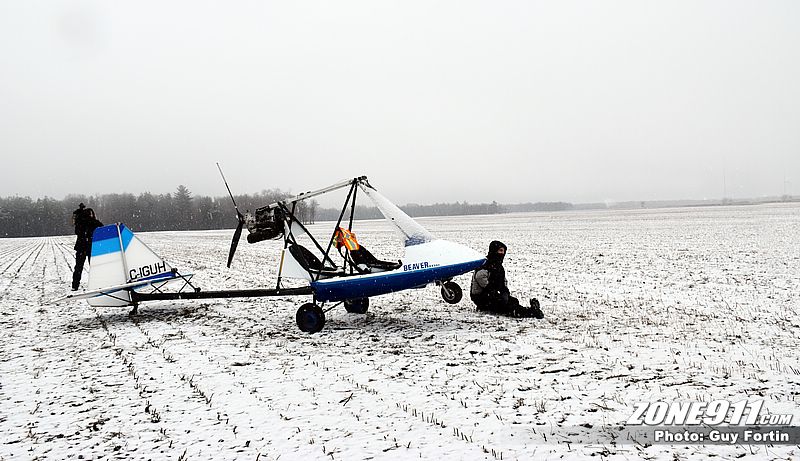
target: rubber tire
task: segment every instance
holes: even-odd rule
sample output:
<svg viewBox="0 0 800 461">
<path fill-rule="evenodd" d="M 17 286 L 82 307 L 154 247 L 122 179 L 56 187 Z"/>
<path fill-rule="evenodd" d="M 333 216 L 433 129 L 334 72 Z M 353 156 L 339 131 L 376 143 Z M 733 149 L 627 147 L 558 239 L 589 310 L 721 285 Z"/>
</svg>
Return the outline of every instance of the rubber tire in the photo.
<svg viewBox="0 0 800 461">
<path fill-rule="evenodd" d="M 369 298 L 361 298 L 357 299 L 344 301 L 344 307 L 348 313 L 362 314 L 366 314 L 369 306 Z"/>
<path fill-rule="evenodd" d="M 457 304 L 462 299 L 463 295 L 462 289 L 456 282 L 449 281 L 442 284 L 441 293 L 443 298 L 447 303 L 452 304 Z M 448 297 L 448 290 L 451 293 Z"/>
<path fill-rule="evenodd" d="M 301 331 L 309 333 L 315 333 L 320 331 L 324 327 L 325 321 L 325 315 L 320 307 L 313 303 L 305 303 L 297 310 L 296 317 L 297 326 Z"/>
</svg>

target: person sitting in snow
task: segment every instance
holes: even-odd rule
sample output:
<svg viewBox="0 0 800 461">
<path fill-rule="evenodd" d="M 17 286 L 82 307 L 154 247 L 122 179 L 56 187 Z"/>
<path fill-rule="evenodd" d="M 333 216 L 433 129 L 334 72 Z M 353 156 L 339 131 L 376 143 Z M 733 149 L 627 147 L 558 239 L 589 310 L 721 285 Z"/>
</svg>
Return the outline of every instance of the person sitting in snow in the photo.
<svg viewBox="0 0 800 461">
<path fill-rule="evenodd" d="M 477 269 L 473 275 L 470 293 L 470 297 L 480 311 L 486 311 L 514 317 L 533 317 L 539 319 L 544 317 L 536 298 L 530 299 L 530 307 L 520 305 L 518 299 L 510 295 L 503 265 L 503 260 L 507 249 L 506 245 L 498 241 L 492 241 L 489 246 L 489 251 L 484 265 Z"/>
</svg>

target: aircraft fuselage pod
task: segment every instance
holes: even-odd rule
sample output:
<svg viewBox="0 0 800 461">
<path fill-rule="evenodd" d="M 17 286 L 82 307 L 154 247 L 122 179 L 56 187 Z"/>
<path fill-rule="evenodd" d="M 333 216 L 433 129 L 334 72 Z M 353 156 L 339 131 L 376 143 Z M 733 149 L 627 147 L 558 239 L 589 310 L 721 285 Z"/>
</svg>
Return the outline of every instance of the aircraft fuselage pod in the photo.
<svg viewBox="0 0 800 461">
<path fill-rule="evenodd" d="M 448 281 L 458 275 L 472 271 L 483 265 L 485 258 L 471 248 L 449 241 L 438 239 L 407 247 L 401 267 L 390 271 L 356 275 L 339 278 L 329 278 L 311 282 L 317 300 L 323 302 L 336 302 L 376 296 L 412 288 L 421 287 L 436 282 Z"/>
</svg>

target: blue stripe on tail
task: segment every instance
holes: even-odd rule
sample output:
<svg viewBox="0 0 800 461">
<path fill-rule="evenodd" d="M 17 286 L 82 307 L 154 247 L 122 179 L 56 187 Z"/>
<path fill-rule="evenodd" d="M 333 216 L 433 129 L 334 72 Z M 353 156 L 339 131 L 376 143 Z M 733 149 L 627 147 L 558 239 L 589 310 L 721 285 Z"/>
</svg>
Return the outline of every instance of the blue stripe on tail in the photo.
<svg viewBox="0 0 800 461">
<path fill-rule="evenodd" d="M 92 238 L 93 242 L 99 242 L 105 240 L 111 239 L 115 239 L 118 237 L 117 228 L 117 224 L 113 224 L 97 228 L 94 232 Z"/>
<path fill-rule="evenodd" d="M 104 226 L 96 229 L 93 234 L 91 253 L 92 257 L 119 252 L 120 248 L 119 236 L 121 232 L 123 249 L 126 249 L 133 238 L 133 233 L 121 223 L 119 225 L 115 224 Z"/>
</svg>

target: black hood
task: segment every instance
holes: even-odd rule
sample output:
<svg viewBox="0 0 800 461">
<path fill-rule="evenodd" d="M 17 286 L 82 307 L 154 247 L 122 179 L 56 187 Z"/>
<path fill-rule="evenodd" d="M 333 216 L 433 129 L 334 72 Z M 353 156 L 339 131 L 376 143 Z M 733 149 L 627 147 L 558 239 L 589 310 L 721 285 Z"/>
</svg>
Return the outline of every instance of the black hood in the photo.
<svg viewBox="0 0 800 461">
<path fill-rule="evenodd" d="M 502 262 L 505 254 L 501 255 L 496 252 L 501 248 L 506 251 L 507 249 L 506 245 L 499 241 L 492 241 L 489 246 L 489 250 L 487 255 L 487 259 L 491 262 Z"/>
</svg>

